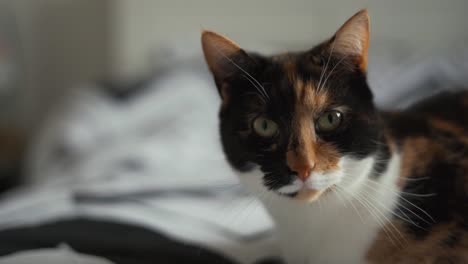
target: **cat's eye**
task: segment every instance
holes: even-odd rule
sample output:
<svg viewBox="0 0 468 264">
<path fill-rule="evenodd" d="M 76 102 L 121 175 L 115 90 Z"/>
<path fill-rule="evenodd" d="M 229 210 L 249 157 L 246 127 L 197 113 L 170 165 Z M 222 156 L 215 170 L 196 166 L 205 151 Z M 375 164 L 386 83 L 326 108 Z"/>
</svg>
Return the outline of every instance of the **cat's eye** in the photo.
<svg viewBox="0 0 468 264">
<path fill-rule="evenodd" d="M 328 111 L 321 115 L 317 121 L 316 126 L 316 127 L 319 132 L 331 132 L 335 130 L 341 125 L 343 117 L 343 115 L 341 112 L 334 110 L 330 111 Z"/>
<path fill-rule="evenodd" d="M 263 137 L 271 137 L 275 136 L 278 132 L 278 125 L 273 121 L 272 120 L 262 116 L 258 116 L 254 121 L 253 124 L 253 128 L 257 134 Z"/>
</svg>

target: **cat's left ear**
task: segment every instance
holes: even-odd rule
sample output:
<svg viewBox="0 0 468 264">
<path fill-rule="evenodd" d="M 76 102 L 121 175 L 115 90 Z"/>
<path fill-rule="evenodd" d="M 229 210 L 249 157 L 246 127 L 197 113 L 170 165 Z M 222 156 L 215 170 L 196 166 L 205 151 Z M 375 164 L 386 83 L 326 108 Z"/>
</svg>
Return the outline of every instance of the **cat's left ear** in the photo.
<svg viewBox="0 0 468 264">
<path fill-rule="evenodd" d="M 202 45 L 204 56 L 210 70 L 218 81 L 222 81 L 231 76 L 236 74 L 239 70 L 240 67 L 245 69 L 253 65 L 253 61 L 245 51 L 239 47 L 239 45 L 226 37 L 214 32 L 206 30 L 202 32 Z"/>
<path fill-rule="evenodd" d="M 330 41 L 329 46 L 330 52 L 336 53 L 351 59 L 352 63 L 359 67 L 362 72 L 367 72 L 368 50 L 370 33 L 369 24 L 370 26 L 368 12 L 365 8 L 357 13 L 345 22 Z"/>
<path fill-rule="evenodd" d="M 205 59 L 208 66 L 213 75 L 220 94 L 225 104 L 231 92 L 229 88 L 229 80 L 230 78 L 239 74 L 252 71 L 252 67 L 254 67 L 255 63 L 251 57 L 233 41 L 221 35 L 211 31 L 202 31 L 202 46 Z"/>
</svg>

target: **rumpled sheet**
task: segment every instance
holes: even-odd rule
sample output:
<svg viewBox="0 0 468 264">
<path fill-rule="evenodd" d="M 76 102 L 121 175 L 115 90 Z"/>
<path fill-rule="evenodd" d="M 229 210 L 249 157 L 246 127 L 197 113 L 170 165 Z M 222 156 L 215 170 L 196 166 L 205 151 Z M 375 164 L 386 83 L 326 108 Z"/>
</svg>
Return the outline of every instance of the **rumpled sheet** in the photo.
<svg viewBox="0 0 468 264">
<path fill-rule="evenodd" d="M 29 226 L 64 218 L 83 217 L 102 219 L 114 219 L 156 230 L 178 240 L 190 242 L 220 253 L 239 263 L 252 263 L 260 259 L 277 255 L 278 249 L 275 241 L 273 224 L 260 203 L 242 190 L 234 174 L 225 161 L 219 142 L 217 119 L 219 100 L 215 87 L 199 55 L 197 58 L 184 60 L 160 70 L 154 79 L 141 87 L 142 91 L 124 99 L 115 98 L 96 84 L 78 87 L 65 103 L 51 116 L 36 139 L 29 156 L 27 169 L 29 184 L 10 193 L 0 201 L 0 230 L 21 226 Z M 398 66 L 378 64 L 368 73 L 378 105 L 388 109 L 402 108 L 420 98 L 445 89 L 460 89 L 468 80 L 468 52 L 463 52 L 454 57 L 431 57 L 408 60 Z"/>
</svg>

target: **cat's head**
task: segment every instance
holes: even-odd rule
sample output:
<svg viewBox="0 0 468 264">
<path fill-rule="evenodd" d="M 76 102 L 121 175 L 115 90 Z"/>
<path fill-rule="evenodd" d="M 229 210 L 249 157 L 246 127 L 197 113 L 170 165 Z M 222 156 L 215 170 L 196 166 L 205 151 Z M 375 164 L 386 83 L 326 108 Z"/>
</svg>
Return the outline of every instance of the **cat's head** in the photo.
<svg viewBox="0 0 468 264">
<path fill-rule="evenodd" d="M 202 45 L 206 61 L 213 75 L 222 100 L 220 115 L 220 130 L 224 151 L 230 164 L 238 171 L 247 174 L 240 177 L 250 177 L 249 181 L 269 192 L 274 192 L 286 197 L 309 201 L 313 201 L 332 187 L 345 181 L 351 184 L 354 179 L 348 178 L 370 166 L 366 160 L 376 149 L 380 133 L 378 126 L 378 116 L 373 104 L 372 94 L 366 82 L 367 52 L 369 40 L 369 20 L 367 10 L 362 10 L 349 19 L 330 39 L 305 52 L 286 53 L 267 57 L 245 51 L 232 41 L 214 32 L 204 31 L 202 35 Z M 260 172 L 258 177 L 251 175 L 251 171 Z"/>
</svg>

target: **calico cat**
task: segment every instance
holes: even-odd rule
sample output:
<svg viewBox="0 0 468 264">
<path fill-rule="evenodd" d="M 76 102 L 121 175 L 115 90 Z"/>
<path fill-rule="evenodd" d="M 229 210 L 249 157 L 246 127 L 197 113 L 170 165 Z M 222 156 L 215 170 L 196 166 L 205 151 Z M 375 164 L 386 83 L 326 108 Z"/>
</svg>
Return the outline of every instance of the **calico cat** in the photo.
<svg viewBox="0 0 468 264">
<path fill-rule="evenodd" d="M 330 39 L 305 52 L 287 53 L 268 57 L 244 51 L 232 41 L 214 32 L 206 31 L 202 32 L 202 45 L 206 61 L 213 75 L 222 100 L 219 116 L 222 145 L 228 162 L 239 175 L 241 182 L 262 201 L 276 223 L 284 258 L 289 263 L 468 263 L 468 91 L 444 93 L 423 101 L 403 111 L 386 113 L 375 108 L 371 91 L 366 80 L 367 56 L 369 41 L 369 20 L 367 10 L 362 10 L 349 19 Z"/>
</svg>

